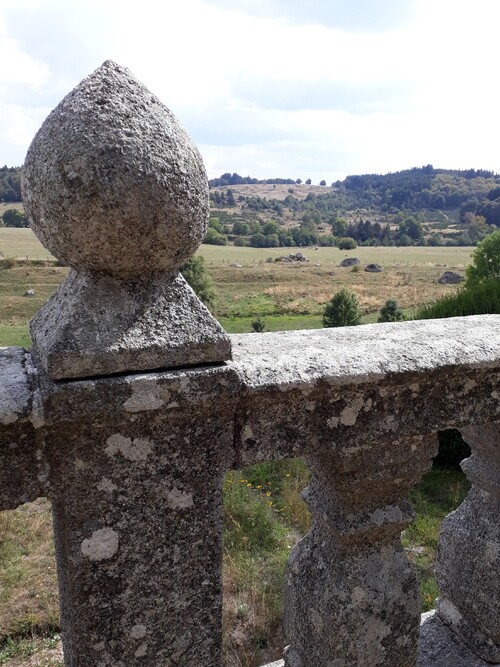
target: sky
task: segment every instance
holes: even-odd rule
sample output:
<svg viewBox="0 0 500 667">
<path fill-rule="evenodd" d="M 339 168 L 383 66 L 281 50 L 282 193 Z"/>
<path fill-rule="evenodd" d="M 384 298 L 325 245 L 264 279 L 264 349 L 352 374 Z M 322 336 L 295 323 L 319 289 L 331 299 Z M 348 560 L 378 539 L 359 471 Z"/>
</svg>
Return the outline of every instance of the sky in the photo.
<svg viewBox="0 0 500 667">
<path fill-rule="evenodd" d="M 210 178 L 228 171 L 260 178 L 277 177 L 332 182 L 351 174 L 388 172 L 429 164 L 445 168 L 481 168 L 500 172 L 500 152 L 498 72 L 498 27 L 500 23 L 500 0 L 221 0 L 6 0 L 0 0 L 0 164 L 21 165 L 32 137 L 50 111 L 82 79 L 109 58 L 126 67 L 172 110 L 199 146 Z"/>
</svg>

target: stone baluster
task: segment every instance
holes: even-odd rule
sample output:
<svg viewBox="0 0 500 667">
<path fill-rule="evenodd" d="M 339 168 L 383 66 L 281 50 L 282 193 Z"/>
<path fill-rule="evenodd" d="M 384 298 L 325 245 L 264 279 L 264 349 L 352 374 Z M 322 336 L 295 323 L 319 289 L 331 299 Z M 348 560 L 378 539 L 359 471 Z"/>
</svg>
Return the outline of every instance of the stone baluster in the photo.
<svg viewBox="0 0 500 667">
<path fill-rule="evenodd" d="M 285 596 L 285 633 L 290 644 L 285 651 L 285 664 L 289 667 L 356 667 L 360 665 L 391 667 L 415 667 L 421 604 L 416 577 L 404 553 L 400 538 L 401 532 L 414 517 L 407 497 L 409 490 L 430 466 L 435 446 L 427 436 L 402 438 L 389 447 L 346 446 L 331 454 L 320 454 L 306 457 L 313 477 L 304 495 L 312 514 L 313 523 L 311 531 L 293 550 L 287 568 Z"/>
<path fill-rule="evenodd" d="M 72 268 L 67 279 L 32 321 L 33 354 L 39 373 L 39 394 L 43 410 L 38 421 L 36 459 L 44 474 L 30 496 L 44 492 L 53 502 L 65 664 L 77 667 L 192 666 L 221 667 L 222 488 L 224 471 L 230 466 L 236 376 L 221 363 L 230 357 L 230 339 L 180 275 L 179 266 L 194 252 L 205 233 L 208 215 L 208 183 L 199 152 L 168 109 L 124 69 L 108 61 L 73 90 L 48 117 L 31 144 L 25 163 L 23 189 L 26 210 L 35 232 L 53 254 Z"/>
<path fill-rule="evenodd" d="M 472 455 L 462 463 L 462 468 L 473 485 L 470 492 L 461 506 L 444 520 L 440 533 L 437 563 L 437 579 L 439 590 L 437 609 L 439 617 L 460 636 L 479 657 L 490 663 L 500 664 L 500 424 L 462 428 L 462 435 L 472 450 Z"/>
</svg>

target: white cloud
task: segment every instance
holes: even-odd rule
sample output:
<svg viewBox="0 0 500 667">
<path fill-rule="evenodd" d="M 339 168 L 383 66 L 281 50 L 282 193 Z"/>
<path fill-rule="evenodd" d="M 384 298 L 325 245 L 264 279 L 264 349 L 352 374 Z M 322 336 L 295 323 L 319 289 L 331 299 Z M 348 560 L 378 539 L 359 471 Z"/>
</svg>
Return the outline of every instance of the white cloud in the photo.
<svg viewBox="0 0 500 667">
<path fill-rule="evenodd" d="M 500 148 L 496 124 L 496 34 L 500 19 L 500 3 L 496 0 L 478 0 L 473 4 L 460 0 L 385 0 L 377 5 L 377 17 L 371 16 L 368 0 L 314 0 L 313 4 L 275 0 L 259 2 L 212 0 L 154 1 L 102 0 L 4 0 L 0 12 L 0 55 L 17 64 L 0 77 L 0 161 L 21 162 L 29 137 L 48 110 L 83 77 L 109 57 L 125 65 L 173 110 L 201 146 L 211 176 L 230 170 L 262 177 L 271 175 L 334 180 L 349 173 L 393 170 L 431 162 L 436 166 L 500 169 Z"/>
</svg>

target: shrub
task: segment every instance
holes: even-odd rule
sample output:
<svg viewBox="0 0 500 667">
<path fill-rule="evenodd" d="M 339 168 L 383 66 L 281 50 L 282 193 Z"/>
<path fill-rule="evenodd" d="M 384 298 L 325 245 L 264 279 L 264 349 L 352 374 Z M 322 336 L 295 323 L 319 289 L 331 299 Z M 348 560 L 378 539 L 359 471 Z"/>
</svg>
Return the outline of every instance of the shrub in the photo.
<svg viewBox="0 0 500 667">
<path fill-rule="evenodd" d="M 500 279 L 500 230 L 484 238 L 478 245 L 473 254 L 473 263 L 466 268 L 466 287 L 473 287 L 487 281 L 494 279 Z"/>
<path fill-rule="evenodd" d="M 213 306 L 214 292 L 211 279 L 207 273 L 205 267 L 204 258 L 200 256 L 193 256 L 184 263 L 180 268 L 182 275 L 197 295 L 200 300 L 209 308 Z"/>
<path fill-rule="evenodd" d="M 251 323 L 252 328 L 254 332 L 263 332 L 265 329 L 265 322 L 259 315 L 258 317 L 254 319 Z"/>
<path fill-rule="evenodd" d="M 428 319 L 486 314 L 500 314 L 500 279 L 484 282 L 473 287 L 460 289 L 460 291 L 453 295 L 442 298 L 433 303 L 421 307 L 415 314 L 415 319 Z"/>
<path fill-rule="evenodd" d="M 225 246 L 227 243 L 227 237 L 224 235 L 216 231 L 213 227 L 209 227 L 206 235 L 203 241 L 204 244 L 217 245 Z"/>
<path fill-rule="evenodd" d="M 397 322 L 402 321 L 405 319 L 404 315 L 399 306 L 396 300 L 388 299 L 385 303 L 383 307 L 381 308 L 380 313 L 378 320 L 379 323 L 386 322 Z"/>
<path fill-rule="evenodd" d="M 324 328 L 359 325 L 361 320 L 361 314 L 356 296 L 346 288 L 343 288 L 333 296 L 325 307 L 322 320 Z"/>
<path fill-rule="evenodd" d="M 339 239 L 339 241 L 338 246 L 340 250 L 349 250 L 354 249 L 357 247 L 357 243 L 355 239 L 351 237 L 346 237 Z"/>
<path fill-rule="evenodd" d="M 234 246 L 240 247 L 244 247 L 248 246 L 248 241 L 245 239 L 241 237 L 236 237 L 234 240 Z"/>
</svg>

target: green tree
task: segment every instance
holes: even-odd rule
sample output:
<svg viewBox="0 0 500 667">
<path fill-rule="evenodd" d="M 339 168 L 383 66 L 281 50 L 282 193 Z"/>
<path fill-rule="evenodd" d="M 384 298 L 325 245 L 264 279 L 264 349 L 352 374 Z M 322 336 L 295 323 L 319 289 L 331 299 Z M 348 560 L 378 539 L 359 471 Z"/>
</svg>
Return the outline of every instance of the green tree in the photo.
<svg viewBox="0 0 500 667">
<path fill-rule="evenodd" d="M 249 232 L 249 228 L 248 226 L 245 222 L 237 221 L 233 224 L 232 233 L 235 235 L 247 235 Z"/>
<path fill-rule="evenodd" d="M 278 224 L 274 221 L 269 221 L 264 225 L 263 230 L 263 234 L 267 236 L 267 235 L 274 234 L 278 234 L 279 230 L 279 228 Z"/>
<path fill-rule="evenodd" d="M 399 306 L 396 300 L 388 299 L 380 310 L 380 314 L 378 320 L 379 323 L 386 322 L 397 322 L 402 321 L 405 319 L 404 315 Z"/>
<path fill-rule="evenodd" d="M 14 227 L 19 228 L 28 227 L 28 222 L 24 215 L 18 210 L 13 208 L 8 208 L 3 214 L 2 218 L 5 226 L 8 227 Z"/>
<path fill-rule="evenodd" d="M 218 233 L 223 233 L 223 226 L 220 221 L 218 217 L 214 217 L 209 219 L 209 228 L 215 229 Z"/>
<path fill-rule="evenodd" d="M 343 288 L 333 296 L 324 308 L 322 321 L 324 327 L 335 327 L 359 325 L 361 321 L 361 314 L 356 296 L 346 288 Z"/>
<path fill-rule="evenodd" d="M 330 221 L 331 226 L 333 235 L 339 237 L 345 237 L 348 229 L 348 224 L 346 220 L 340 217 L 333 217 Z"/>
<path fill-rule="evenodd" d="M 213 307 L 214 295 L 212 281 L 206 270 L 205 265 L 204 258 L 200 256 L 193 256 L 180 267 L 180 271 L 185 279 L 197 295 L 200 300 L 209 308 Z"/>
<path fill-rule="evenodd" d="M 475 286 L 491 279 L 500 279 L 500 231 L 496 231 L 486 237 L 478 244 L 476 249 L 473 254 L 473 263 L 466 268 L 466 278 L 465 287 L 467 288 Z"/>
</svg>

